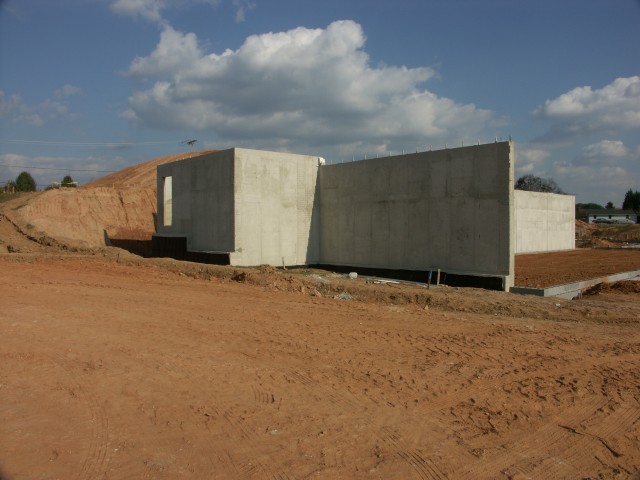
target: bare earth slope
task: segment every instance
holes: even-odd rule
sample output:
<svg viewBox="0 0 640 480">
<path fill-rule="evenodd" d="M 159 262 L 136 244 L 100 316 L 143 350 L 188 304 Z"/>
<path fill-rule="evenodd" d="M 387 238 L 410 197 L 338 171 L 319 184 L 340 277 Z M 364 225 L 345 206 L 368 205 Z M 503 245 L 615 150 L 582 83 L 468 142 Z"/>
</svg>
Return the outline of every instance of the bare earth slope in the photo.
<svg viewBox="0 0 640 480">
<path fill-rule="evenodd" d="M 0 207 L 5 215 L 20 228 L 37 236 L 45 234 L 68 246 L 75 247 L 99 247 L 109 243 L 106 239 L 149 240 L 155 229 L 153 216 L 156 210 L 156 169 L 157 165 L 195 156 L 205 152 L 190 152 L 160 158 L 124 169 L 78 188 L 67 188 L 50 190 L 22 196 L 7 202 Z"/>
</svg>

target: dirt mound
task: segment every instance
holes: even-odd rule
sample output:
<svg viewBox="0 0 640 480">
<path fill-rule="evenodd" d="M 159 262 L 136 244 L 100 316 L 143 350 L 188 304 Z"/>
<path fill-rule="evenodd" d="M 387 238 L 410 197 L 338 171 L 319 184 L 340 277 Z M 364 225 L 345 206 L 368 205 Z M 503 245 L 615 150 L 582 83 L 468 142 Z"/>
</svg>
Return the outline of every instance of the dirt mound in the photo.
<svg viewBox="0 0 640 480">
<path fill-rule="evenodd" d="M 139 164 L 128 167 L 122 170 L 105 176 L 79 187 L 80 190 L 93 189 L 100 187 L 104 187 L 120 189 L 129 188 L 156 188 L 156 167 L 160 165 L 212 152 L 213 150 L 183 153 L 162 157 Z"/>
<path fill-rule="evenodd" d="M 23 231 L 8 218 L 0 212 L 0 253 L 38 253 L 47 251 L 49 246 L 57 250 L 61 246 L 55 244 L 53 240 L 45 236 L 39 237 L 34 237 L 27 232 Z"/>
<path fill-rule="evenodd" d="M 640 282 L 629 280 L 627 281 L 622 281 L 611 283 L 602 283 L 592 287 L 583 293 L 583 296 L 594 296 L 603 293 L 614 293 L 627 294 L 640 293 Z"/>
<path fill-rule="evenodd" d="M 576 220 L 575 224 L 576 238 L 576 245 L 583 248 L 598 247 L 617 246 L 627 244 L 635 244 L 640 243 L 640 224 L 624 225 L 590 224 L 580 220 Z"/>
<path fill-rule="evenodd" d="M 0 209 L 11 223 L 21 232 L 27 232 L 36 237 L 48 237 L 69 248 L 89 248 L 110 245 L 119 245 L 128 242 L 137 242 L 141 253 L 150 246 L 139 242 L 149 242 L 155 229 L 156 195 L 156 167 L 161 164 L 192 157 L 206 152 L 189 152 L 159 158 L 137 165 L 132 166 L 77 188 L 56 189 L 19 196 L 0 205 Z"/>
</svg>

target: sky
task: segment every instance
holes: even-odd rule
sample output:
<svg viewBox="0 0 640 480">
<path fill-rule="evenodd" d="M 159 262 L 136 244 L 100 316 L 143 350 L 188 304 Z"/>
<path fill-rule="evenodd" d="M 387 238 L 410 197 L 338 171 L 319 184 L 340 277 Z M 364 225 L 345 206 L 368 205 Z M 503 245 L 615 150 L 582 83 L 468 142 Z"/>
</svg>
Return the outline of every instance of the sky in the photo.
<svg viewBox="0 0 640 480">
<path fill-rule="evenodd" d="M 195 150 L 245 147 L 322 156 L 329 164 L 372 157 L 512 139 L 515 145 L 515 177 L 530 174 L 552 179 L 578 202 L 612 203 L 619 208 L 628 189 L 640 190 L 640 0 L 323 0 L 0 0 L 0 182 L 12 181 L 23 169 L 30 172 L 41 189 L 69 174 L 81 183 L 147 160 L 190 150 L 186 141 L 196 139 Z"/>
</svg>

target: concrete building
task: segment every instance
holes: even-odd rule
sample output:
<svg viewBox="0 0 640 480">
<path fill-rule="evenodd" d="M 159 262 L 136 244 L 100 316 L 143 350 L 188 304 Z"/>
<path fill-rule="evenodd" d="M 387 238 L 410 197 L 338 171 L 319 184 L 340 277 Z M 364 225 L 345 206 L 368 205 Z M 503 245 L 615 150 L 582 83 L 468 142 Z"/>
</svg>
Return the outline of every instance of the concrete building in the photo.
<svg viewBox="0 0 640 480">
<path fill-rule="evenodd" d="M 267 264 L 292 266 L 318 263 L 319 257 L 317 178 L 319 157 L 234 148 L 157 166 L 158 217 L 157 232 L 154 236 L 154 251 L 158 254 L 182 258 L 207 259 L 222 263 L 243 266 Z"/>
<path fill-rule="evenodd" d="M 507 289 L 513 285 L 515 252 L 573 248 L 573 198 L 514 191 L 514 150 L 510 141 L 490 144 L 395 156 L 326 166 L 318 157 L 235 148 L 158 166 L 158 228 L 154 238 L 154 253 L 181 258 L 205 259 L 233 265 L 320 265 L 424 272 L 439 269 L 450 277 L 471 277 L 498 280 L 497 288 Z M 517 219 L 528 227 L 517 230 Z"/>
</svg>

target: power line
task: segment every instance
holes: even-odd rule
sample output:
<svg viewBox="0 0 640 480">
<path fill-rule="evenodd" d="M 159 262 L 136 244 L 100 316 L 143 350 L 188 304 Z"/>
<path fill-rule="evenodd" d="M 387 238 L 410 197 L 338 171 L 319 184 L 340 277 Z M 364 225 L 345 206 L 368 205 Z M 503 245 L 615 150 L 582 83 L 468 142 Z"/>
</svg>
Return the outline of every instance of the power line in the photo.
<svg viewBox="0 0 640 480">
<path fill-rule="evenodd" d="M 87 169 L 61 168 L 45 167 L 32 166 L 22 165 L 12 165 L 0 164 L 0 167 L 17 168 L 22 168 L 38 170 L 42 170 L 65 171 L 82 172 L 105 173 L 113 173 L 118 171 L 110 171 Z"/>
<path fill-rule="evenodd" d="M 146 146 L 178 144 L 179 142 L 172 141 L 156 142 L 81 142 L 59 141 L 22 140 L 20 139 L 0 139 L 0 143 L 28 144 L 32 144 L 54 146 L 66 146 L 89 147 L 95 146 L 96 147 L 123 147 Z"/>
</svg>

